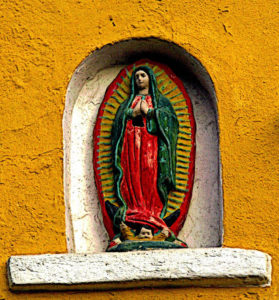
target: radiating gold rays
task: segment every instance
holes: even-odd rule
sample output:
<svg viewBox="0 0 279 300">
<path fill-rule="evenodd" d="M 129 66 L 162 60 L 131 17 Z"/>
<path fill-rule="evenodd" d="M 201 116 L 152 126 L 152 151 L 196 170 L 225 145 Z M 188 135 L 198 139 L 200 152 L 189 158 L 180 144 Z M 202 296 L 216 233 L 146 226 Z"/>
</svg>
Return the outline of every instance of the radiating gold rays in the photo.
<svg viewBox="0 0 279 300">
<path fill-rule="evenodd" d="M 187 104 L 182 92 L 176 84 L 168 75 L 165 71 L 158 66 L 150 63 L 144 63 L 148 66 L 152 68 L 156 77 L 158 87 L 161 93 L 169 99 L 176 113 L 179 123 L 179 131 L 177 145 L 176 187 L 175 191 L 170 192 L 168 199 L 168 203 L 166 217 L 178 209 L 179 209 L 184 200 L 185 195 L 188 191 L 188 185 L 190 158 L 190 153 L 192 148 L 190 116 Z M 111 96 L 107 101 L 103 110 L 103 115 L 101 116 L 100 133 L 98 137 L 98 147 L 99 145 L 97 160 L 98 170 L 102 188 L 102 193 L 105 201 L 109 201 L 114 205 L 119 206 L 115 195 L 112 163 L 111 140 L 111 129 L 115 115 L 121 103 L 127 99 L 130 93 L 130 83 L 132 72 L 136 68 L 135 64 L 131 70 L 125 69 L 125 74 L 121 77 L 121 81 L 117 83 L 117 87 Z"/>
<path fill-rule="evenodd" d="M 99 145 L 98 153 L 97 162 L 100 180 L 101 181 L 102 193 L 105 201 L 111 201 L 109 202 L 115 205 L 118 206 L 117 199 L 115 195 L 112 163 L 111 140 L 111 130 L 114 119 L 117 111 L 121 103 L 126 100 L 129 95 L 130 91 L 130 80 L 131 76 L 130 72 L 126 69 L 126 75 L 121 77 L 122 81 L 117 83 L 117 88 L 113 92 L 111 96 L 107 101 L 103 110 L 103 115 L 99 117 L 101 118 L 100 130 L 100 134 L 98 137 L 98 147 Z"/>
</svg>

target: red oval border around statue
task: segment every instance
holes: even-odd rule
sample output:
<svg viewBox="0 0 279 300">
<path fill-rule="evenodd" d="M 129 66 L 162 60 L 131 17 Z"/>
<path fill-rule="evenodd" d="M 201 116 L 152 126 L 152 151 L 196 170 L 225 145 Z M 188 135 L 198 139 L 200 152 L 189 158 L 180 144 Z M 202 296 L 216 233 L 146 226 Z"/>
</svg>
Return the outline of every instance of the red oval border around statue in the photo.
<svg viewBox="0 0 279 300">
<path fill-rule="evenodd" d="M 184 200 L 180 207 L 180 214 L 177 219 L 170 227 L 170 228 L 176 236 L 181 229 L 186 219 L 192 195 L 194 177 L 195 155 L 195 132 L 196 128 L 191 101 L 186 91 L 182 82 L 169 67 L 163 64 L 146 59 L 142 59 L 122 69 L 120 72 L 106 90 L 105 96 L 99 108 L 93 135 L 93 165 L 95 176 L 95 182 L 97 187 L 98 195 L 101 206 L 104 224 L 111 240 L 114 237 L 113 224 L 106 210 L 104 197 L 102 188 L 100 172 L 97 158 L 99 154 L 99 144 L 101 131 L 102 119 L 107 102 L 121 83 L 123 82 L 123 77 L 127 76 L 127 71 L 130 71 L 134 68 L 139 66 L 148 64 L 157 66 L 165 71 L 165 72 L 178 87 L 183 94 L 184 98 L 186 101 L 186 106 L 188 107 L 189 119 L 191 126 L 191 144 L 192 144 L 190 156 L 188 183 L 187 187 L 188 191 L 184 195 Z"/>
</svg>

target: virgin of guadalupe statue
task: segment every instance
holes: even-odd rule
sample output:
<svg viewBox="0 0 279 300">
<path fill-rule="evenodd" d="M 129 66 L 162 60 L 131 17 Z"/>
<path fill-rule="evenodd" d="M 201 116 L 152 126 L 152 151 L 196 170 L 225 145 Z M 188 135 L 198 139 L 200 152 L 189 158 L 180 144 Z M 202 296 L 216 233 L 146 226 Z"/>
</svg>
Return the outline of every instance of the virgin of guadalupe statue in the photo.
<svg viewBox="0 0 279 300">
<path fill-rule="evenodd" d="M 170 100 L 162 94 L 158 87 L 157 80 L 152 68 L 146 65 L 141 65 L 134 69 L 130 77 L 129 93 L 119 106 L 111 125 L 110 145 L 111 165 L 113 176 L 113 195 L 116 206 L 111 201 L 107 201 L 102 205 L 103 211 L 112 221 L 114 235 L 108 248 L 109 251 L 125 251 L 138 249 L 187 247 L 186 243 L 178 239 L 175 233 L 169 228 L 177 220 L 180 209 L 167 216 L 168 198 L 171 191 L 176 191 L 177 144 L 179 131 L 179 123 L 177 115 Z"/>
</svg>

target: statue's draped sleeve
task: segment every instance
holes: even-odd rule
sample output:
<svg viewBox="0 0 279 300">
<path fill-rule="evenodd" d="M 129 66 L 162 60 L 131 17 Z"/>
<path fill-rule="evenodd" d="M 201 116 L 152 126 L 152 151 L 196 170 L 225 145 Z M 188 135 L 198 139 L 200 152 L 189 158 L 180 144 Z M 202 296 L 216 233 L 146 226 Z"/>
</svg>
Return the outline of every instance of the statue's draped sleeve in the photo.
<svg viewBox="0 0 279 300">
<path fill-rule="evenodd" d="M 176 171 L 176 147 L 179 125 L 176 115 L 172 106 L 169 100 L 161 95 L 159 96 L 157 108 L 155 108 L 153 112 L 150 112 L 147 116 L 147 130 L 152 134 L 158 135 L 158 178 L 157 180 L 158 190 L 164 205 L 164 208 L 161 214 L 162 219 L 166 212 L 167 201 L 168 195 L 170 191 L 175 189 L 176 185 L 176 181 L 175 177 Z"/>
</svg>

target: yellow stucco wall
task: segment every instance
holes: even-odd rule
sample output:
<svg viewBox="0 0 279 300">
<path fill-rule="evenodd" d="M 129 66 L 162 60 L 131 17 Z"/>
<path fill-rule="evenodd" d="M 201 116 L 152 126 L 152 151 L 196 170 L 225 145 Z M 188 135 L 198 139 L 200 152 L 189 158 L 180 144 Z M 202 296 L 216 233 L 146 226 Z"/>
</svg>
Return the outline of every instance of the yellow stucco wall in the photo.
<svg viewBox="0 0 279 300">
<path fill-rule="evenodd" d="M 145 0 L 0 0 L 1 71 L 0 158 L 1 165 L 0 192 L 0 299 L 192 299 L 278 299 L 279 263 L 279 157 L 278 153 L 279 135 L 279 116 L 278 83 L 279 74 L 278 55 L 279 41 L 278 37 L 279 19 L 278 1 L 246 0 L 223 1 Z M 62 169 L 63 165 L 62 131 L 62 117 L 67 85 L 75 68 L 90 52 L 106 44 L 129 38 L 154 36 L 177 43 L 199 59 L 207 69 L 213 80 L 216 88 L 220 121 L 220 142 L 223 172 L 224 206 L 224 246 L 263 250 L 273 256 L 273 282 L 271 288 L 199 289 L 154 289 L 138 291 L 114 291 L 110 292 L 13 294 L 8 291 L 5 264 L 9 256 L 19 254 L 60 253 L 66 252 Z"/>
</svg>

